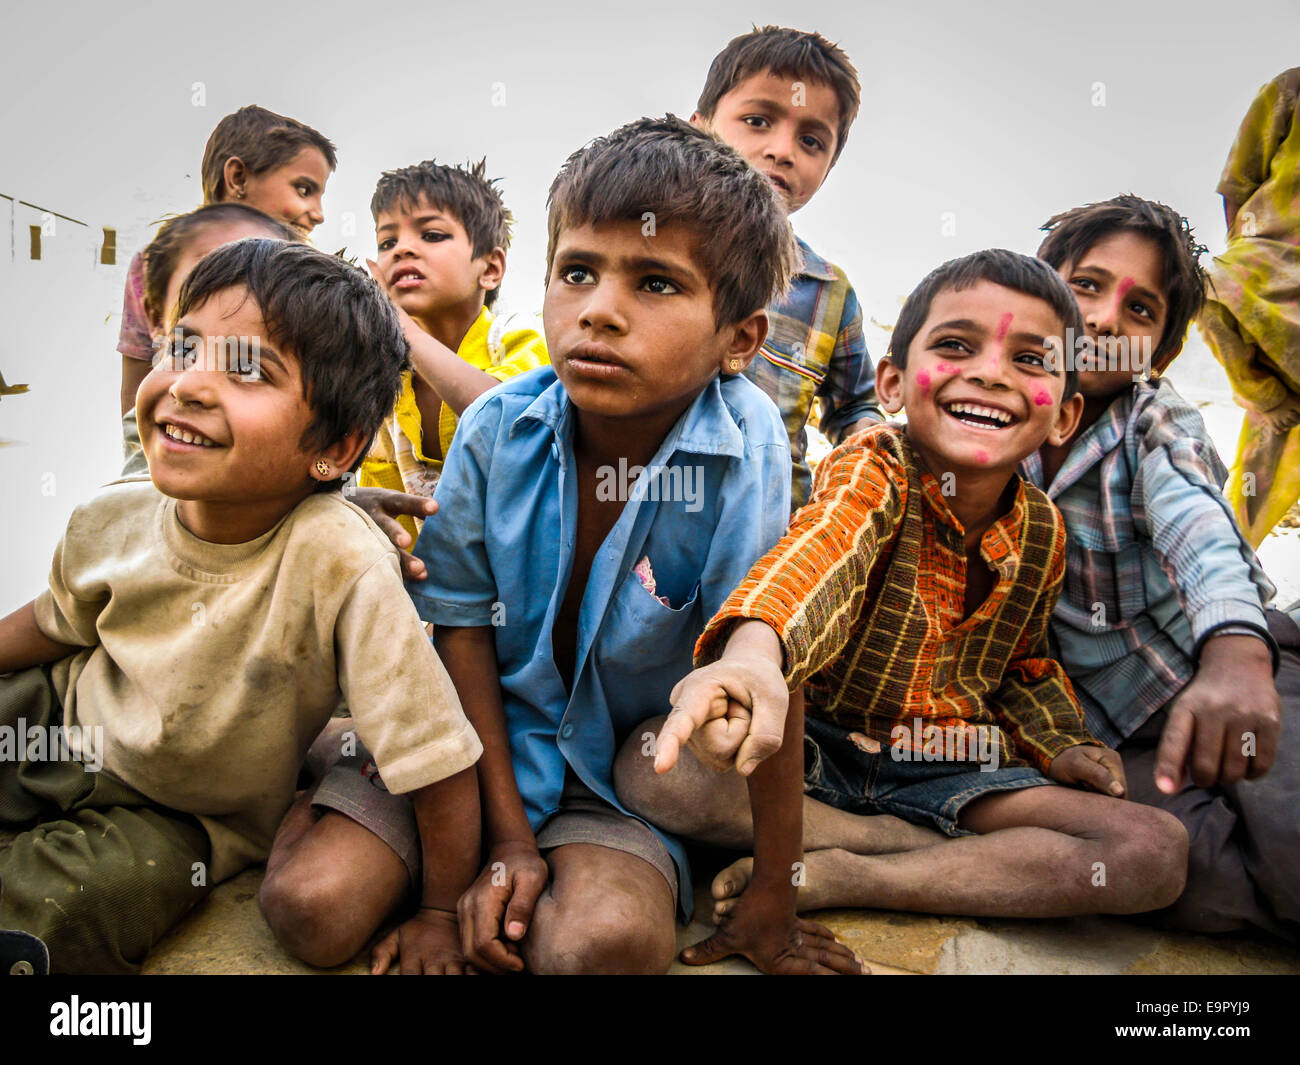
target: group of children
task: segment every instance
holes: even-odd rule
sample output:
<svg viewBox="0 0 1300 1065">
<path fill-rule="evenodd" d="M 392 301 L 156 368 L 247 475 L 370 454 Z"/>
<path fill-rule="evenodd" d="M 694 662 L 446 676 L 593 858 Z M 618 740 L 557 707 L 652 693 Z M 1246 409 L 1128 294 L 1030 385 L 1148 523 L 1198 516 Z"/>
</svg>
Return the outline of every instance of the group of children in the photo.
<svg viewBox="0 0 1300 1065">
<path fill-rule="evenodd" d="M 1225 471 L 1197 413 L 1162 377 L 1206 298 L 1198 248 L 1184 219 L 1168 207 L 1128 195 L 1054 216 L 1037 258 L 992 249 L 942 264 L 911 292 L 877 365 L 866 354 L 860 307 L 846 276 L 794 237 L 787 218 L 817 192 L 841 152 L 859 105 L 858 77 L 844 52 L 817 34 L 768 27 L 737 37 L 715 58 L 692 120 L 634 120 L 571 155 L 550 187 L 543 328 L 490 311 L 506 268 L 511 217 L 484 167 L 423 163 L 383 174 L 372 201 L 378 253 L 369 274 L 306 245 L 335 156 L 331 142 L 302 124 L 251 106 L 221 121 L 204 154 L 204 207 L 167 223 L 130 268 L 121 345 L 129 473 L 72 515 L 44 592 L 0 623 L 0 729 L 61 730 L 70 756 L 0 758 L 0 820 L 22 828 L 0 860 L 0 949 L 31 969 L 127 972 L 216 883 L 265 860 L 260 908 L 283 947 L 313 966 L 338 966 L 372 943 L 373 972 L 666 972 L 692 902 L 695 844 L 747 852 L 712 880 L 716 933 L 682 955 L 693 965 L 740 953 L 768 973 L 861 973 L 866 966 L 803 912 L 838 905 L 1023 917 L 1157 911 L 1169 925 L 1209 931 L 1255 928 L 1294 940 L 1300 927 L 1299 637 L 1221 495 Z M 814 405 L 835 450 L 810 471 L 805 430 Z M 229 365 L 229 338 L 248 339 L 257 365 Z"/>
</svg>

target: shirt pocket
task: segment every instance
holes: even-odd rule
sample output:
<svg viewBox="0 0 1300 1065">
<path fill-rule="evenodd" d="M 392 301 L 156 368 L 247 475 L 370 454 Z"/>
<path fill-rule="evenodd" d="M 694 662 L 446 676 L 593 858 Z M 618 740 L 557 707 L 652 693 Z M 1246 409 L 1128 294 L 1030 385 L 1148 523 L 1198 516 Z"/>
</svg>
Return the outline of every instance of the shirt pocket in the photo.
<svg viewBox="0 0 1300 1065">
<path fill-rule="evenodd" d="M 786 319 L 773 321 L 759 357 L 760 361 L 781 374 L 791 374 L 815 389 L 825 377 L 829 353 L 820 349 L 821 334 L 808 330 L 806 323 Z"/>
<path fill-rule="evenodd" d="M 634 699 L 643 710 L 642 717 L 668 712 L 671 689 L 692 670 L 694 645 L 703 628 L 699 599 L 701 583 L 697 580 L 680 606 L 666 606 L 642 585 L 635 574 L 629 571 L 613 599 L 598 644 L 598 663 L 606 674 L 606 686 L 615 696 Z"/>
</svg>

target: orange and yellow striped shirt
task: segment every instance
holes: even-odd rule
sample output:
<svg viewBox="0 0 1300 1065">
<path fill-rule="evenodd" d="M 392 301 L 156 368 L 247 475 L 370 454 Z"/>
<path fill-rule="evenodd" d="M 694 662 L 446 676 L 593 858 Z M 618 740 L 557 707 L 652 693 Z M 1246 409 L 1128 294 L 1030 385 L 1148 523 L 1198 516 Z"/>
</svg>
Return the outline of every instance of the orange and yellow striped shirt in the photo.
<svg viewBox="0 0 1300 1065">
<path fill-rule="evenodd" d="M 706 628 L 696 647 L 697 665 L 718 658 L 737 619 L 763 619 L 781 636 L 788 685 L 804 684 L 808 713 L 863 732 L 886 746 L 899 723 L 943 728 L 982 725 L 994 729 L 1002 765 L 1032 764 L 1044 773 L 1056 755 L 1077 744 L 1100 744 L 1086 731 L 1080 706 L 1060 664 L 1048 657 L 1048 625 L 1065 573 L 1065 527 L 1060 514 L 1043 492 L 1018 478 L 1012 507 L 983 534 L 979 553 L 997 577 L 988 599 L 963 621 L 967 563 L 963 528 L 947 504 L 939 482 L 921 464 L 900 425 L 881 425 L 854 435 L 819 464 L 812 500 L 794 516 L 788 534 L 757 563 Z"/>
</svg>

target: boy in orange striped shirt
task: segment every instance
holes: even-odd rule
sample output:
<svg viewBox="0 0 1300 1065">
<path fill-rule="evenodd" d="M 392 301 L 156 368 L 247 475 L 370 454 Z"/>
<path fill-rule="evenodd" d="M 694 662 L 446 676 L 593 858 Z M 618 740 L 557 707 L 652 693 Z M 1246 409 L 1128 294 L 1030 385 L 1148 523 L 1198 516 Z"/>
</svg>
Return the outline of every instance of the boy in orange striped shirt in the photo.
<svg viewBox="0 0 1300 1065">
<path fill-rule="evenodd" d="M 996 917 L 1139 912 L 1168 904 L 1183 887 L 1187 842 L 1181 824 L 1161 811 L 1127 802 L 1120 758 L 1087 732 L 1078 702 L 1059 664 L 1047 657 L 1048 624 L 1064 575 L 1065 528 L 1057 508 L 1016 473 L 1019 462 L 1044 444 L 1068 438 L 1082 411 L 1071 357 L 1063 358 L 1062 337 L 1082 334 L 1078 306 L 1054 272 L 1026 256 L 994 249 L 949 262 L 926 277 L 905 304 L 876 378 L 878 396 L 891 414 L 907 408 L 907 424 L 873 427 L 849 439 L 820 465 L 812 501 L 795 516 L 787 536 L 760 561 L 707 627 L 696 648 L 696 669 L 673 693 L 674 710 L 659 735 L 655 770 L 625 751 L 620 795 L 631 810 L 698 840 L 730 847 L 748 845 L 748 809 L 739 775 L 710 778 L 699 761 L 748 773 L 769 753 L 780 759 L 804 758 L 804 850 L 799 910 L 854 905 Z M 707 962 L 727 952 L 729 917 L 752 875 L 748 859 L 726 869 L 713 881 L 719 932 L 686 960 Z"/>
</svg>

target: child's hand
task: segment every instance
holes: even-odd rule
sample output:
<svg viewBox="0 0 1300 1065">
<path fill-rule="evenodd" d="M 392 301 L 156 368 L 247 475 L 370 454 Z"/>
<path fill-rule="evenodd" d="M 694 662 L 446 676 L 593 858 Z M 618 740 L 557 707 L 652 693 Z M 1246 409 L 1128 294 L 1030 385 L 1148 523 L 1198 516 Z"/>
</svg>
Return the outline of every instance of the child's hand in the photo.
<svg viewBox="0 0 1300 1065">
<path fill-rule="evenodd" d="M 738 954 L 747 958 L 765 973 L 777 975 L 866 975 L 871 971 L 823 925 L 797 917 L 790 899 L 750 887 L 739 897 L 734 908 L 720 920 L 713 936 L 681 952 L 680 960 L 687 965 L 705 965 Z"/>
<path fill-rule="evenodd" d="M 1196 676 L 1171 703 L 1156 757 L 1155 780 L 1158 790 L 1171 795 L 1181 788 L 1189 758 L 1192 780 L 1197 786 L 1225 785 L 1263 776 L 1273 765 L 1281 726 L 1281 704 L 1273 678 L 1271 653 L 1263 640 L 1247 635 L 1213 637 L 1205 642 Z"/>
<path fill-rule="evenodd" d="M 375 946 L 372 952 L 371 975 L 384 975 L 395 960 L 400 960 L 400 972 L 404 975 L 460 975 L 467 971 L 456 914 L 442 910 L 422 908 L 413 917 L 391 932 Z"/>
<path fill-rule="evenodd" d="M 1081 784 L 1097 792 L 1119 798 L 1126 794 L 1126 780 L 1120 756 L 1115 750 L 1105 747 L 1086 745 L 1079 745 L 1070 748 L 1058 755 L 1050 764 L 1048 776 L 1053 780 L 1064 785 Z"/>
<path fill-rule="evenodd" d="M 1272 432 L 1278 435 L 1283 435 L 1287 433 L 1293 428 L 1300 424 L 1300 396 L 1288 395 L 1286 399 L 1279 405 L 1265 412 L 1261 412 L 1260 416 L 1264 418 Z"/>
<path fill-rule="evenodd" d="M 398 550 L 404 578 L 410 581 L 423 581 L 427 576 L 427 569 L 424 563 L 405 549 L 412 546 L 410 534 L 395 520 L 399 515 L 426 518 L 437 511 L 438 503 L 426 497 L 374 487 L 356 489 L 348 498 L 374 521 Z"/>
<path fill-rule="evenodd" d="M 466 958 L 476 970 L 497 974 L 524 971 L 524 962 L 517 942 L 527 934 L 536 904 L 549 879 L 549 869 L 534 844 L 517 842 L 497 845 L 491 849 L 486 866 L 474 883 L 461 898 L 458 905 L 462 944 Z"/>
<path fill-rule="evenodd" d="M 671 694 L 673 708 L 658 735 L 654 768 L 657 773 L 667 773 L 677 762 L 681 746 L 687 744 L 702 763 L 720 772 L 735 768 L 746 777 L 765 759 L 780 749 L 790 697 L 780 667 L 764 657 L 729 656 L 695 670 L 676 685 Z"/>
</svg>

